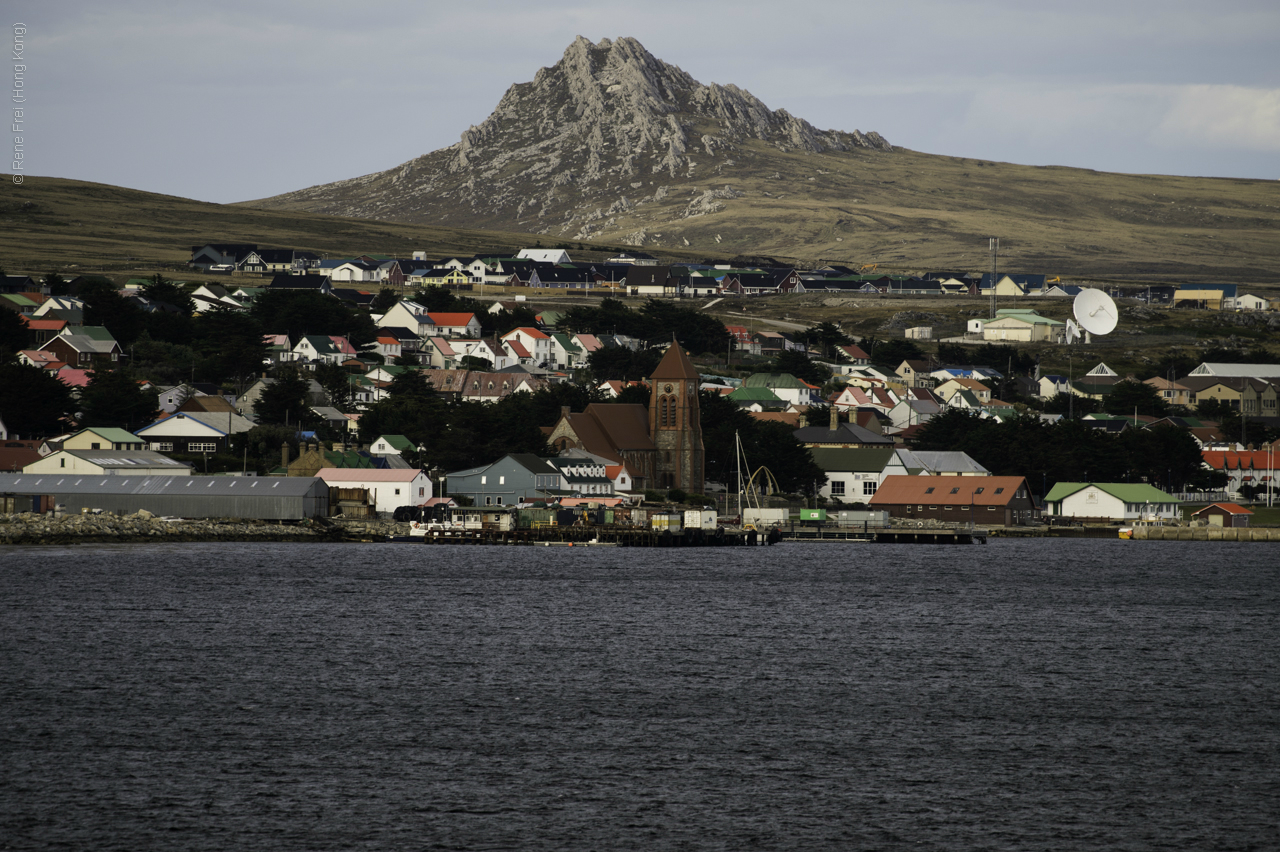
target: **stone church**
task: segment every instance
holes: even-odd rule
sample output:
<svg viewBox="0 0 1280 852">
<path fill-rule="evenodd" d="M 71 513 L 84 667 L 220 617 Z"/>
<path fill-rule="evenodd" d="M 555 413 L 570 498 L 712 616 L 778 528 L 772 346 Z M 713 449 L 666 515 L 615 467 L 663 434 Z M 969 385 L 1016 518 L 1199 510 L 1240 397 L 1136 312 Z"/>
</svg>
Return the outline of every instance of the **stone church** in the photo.
<svg viewBox="0 0 1280 852">
<path fill-rule="evenodd" d="M 678 488 L 689 493 L 705 493 L 705 468 L 698 396 L 700 377 L 684 350 L 673 342 L 649 379 L 651 396 L 649 407 L 631 404 L 591 404 L 581 413 L 562 412 L 561 418 L 549 433 L 548 441 L 557 452 L 577 448 L 625 464 L 633 477 L 635 489 L 668 490 Z"/>
</svg>

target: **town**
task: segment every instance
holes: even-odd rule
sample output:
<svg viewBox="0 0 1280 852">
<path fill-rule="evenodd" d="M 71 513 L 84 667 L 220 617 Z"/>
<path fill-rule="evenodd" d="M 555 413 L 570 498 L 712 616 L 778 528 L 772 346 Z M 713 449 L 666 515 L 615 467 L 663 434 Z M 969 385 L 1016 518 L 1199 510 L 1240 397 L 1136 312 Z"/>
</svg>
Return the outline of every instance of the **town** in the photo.
<svg viewBox="0 0 1280 852">
<path fill-rule="evenodd" d="M 809 269 L 760 263 L 670 263 L 638 250 L 576 263 L 565 248 L 527 248 L 511 256 L 323 258 L 312 252 L 236 243 L 192 246 L 189 279 L 4 274 L 0 297 L 0 372 L 0 513 L 110 512 L 294 520 L 313 517 L 380 518 L 444 529 L 515 529 L 520 509 L 543 525 L 627 523 L 665 529 L 800 528 L 1028 529 L 1056 525 L 1198 525 L 1236 529 L 1260 511 L 1269 522 L 1279 424 L 1280 360 L 1263 346 L 1210 349 L 1200 361 L 1168 357 L 1141 374 L 1113 369 L 1077 344 L 1067 374 L 1041 369 L 1034 345 L 1073 346 L 1073 324 L 1025 306 L 1031 298 L 1062 305 L 1088 289 L 1044 274 L 945 272 L 910 275 L 832 265 Z M 781 295 L 968 298 L 974 305 L 962 331 L 945 336 L 925 322 L 882 335 L 851 334 L 840 322 L 782 323 L 747 309 Z M 1109 287 L 1121 304 L 1138 309 L 1266 313 L 1280 304 L 1228 284 Z M 743 306 L 741 322 L 719 320 L 706 309 L 726 301 Z"/>
</svg>

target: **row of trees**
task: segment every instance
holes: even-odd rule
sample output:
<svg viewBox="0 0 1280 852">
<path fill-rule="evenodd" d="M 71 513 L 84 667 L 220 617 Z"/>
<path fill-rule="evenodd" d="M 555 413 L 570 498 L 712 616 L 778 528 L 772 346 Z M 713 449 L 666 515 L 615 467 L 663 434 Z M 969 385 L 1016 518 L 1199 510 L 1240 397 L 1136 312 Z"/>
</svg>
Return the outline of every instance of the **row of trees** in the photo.
<svg viewBox="0 0 1280 852">
<path fill-rule="evenodd" d="M 965 452 L 995 475 L 1025 475 L 1032 489 L 1050 489 L 1059 481 L 1147 482 L 1173 490 L 1206 490 L 1224 485 L 1226 480 L 1203 467 L 1200 447 L 1187 431 L 1171 426 L 1129 430 L 1116 434 L 1101 431 L 1079 420 L 1062 420 L 1051 424 L 1034 415 L 1007 420 L 983 419 L 966 411 L 947 410 L 927 422 L 919 434 L 914 448 L 925 450 L 957 450 Z"/>
</svg>

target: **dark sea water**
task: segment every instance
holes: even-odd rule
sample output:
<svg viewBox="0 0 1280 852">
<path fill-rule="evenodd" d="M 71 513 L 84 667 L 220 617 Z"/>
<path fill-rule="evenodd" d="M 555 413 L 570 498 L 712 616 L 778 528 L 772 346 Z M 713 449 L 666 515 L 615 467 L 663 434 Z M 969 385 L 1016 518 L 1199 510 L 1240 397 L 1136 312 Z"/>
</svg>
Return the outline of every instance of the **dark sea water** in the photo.
<svg viewBox="0 0 1280 852">
<path fill-rule="evenodd" d="M 1265 544 L 1034 540 L 967 547 L 835 545 L 673 550 L 418 547 L 407 545 L 199 545 L 0 549 L 0 849 L 163 850 L 288 849 L 1280 849 L 1280 549 Z"/>
</svg>

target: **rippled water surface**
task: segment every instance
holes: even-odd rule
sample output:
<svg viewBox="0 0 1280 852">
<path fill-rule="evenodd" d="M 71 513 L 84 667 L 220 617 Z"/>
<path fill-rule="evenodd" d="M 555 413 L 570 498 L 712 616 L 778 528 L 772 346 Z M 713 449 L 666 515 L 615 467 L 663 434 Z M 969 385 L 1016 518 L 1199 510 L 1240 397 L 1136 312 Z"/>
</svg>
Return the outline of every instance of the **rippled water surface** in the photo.
<svg viewBox="0 0 1280 852">
<path fill-rule="evenodd" d="M 849 849 L 853 848 L 1122 849 L 1273 849 L 1280 845 L 1280 549 L 1263 544 L 1040 540 L 969 547 L 822 545 L 697 550 L 557 549 L 375 545 L 207 545 L 0 549 L 0 848 L 149 849 Z"/>
</svg>

